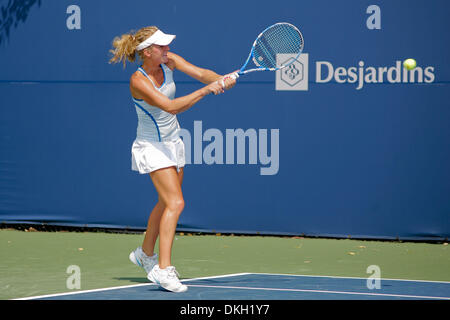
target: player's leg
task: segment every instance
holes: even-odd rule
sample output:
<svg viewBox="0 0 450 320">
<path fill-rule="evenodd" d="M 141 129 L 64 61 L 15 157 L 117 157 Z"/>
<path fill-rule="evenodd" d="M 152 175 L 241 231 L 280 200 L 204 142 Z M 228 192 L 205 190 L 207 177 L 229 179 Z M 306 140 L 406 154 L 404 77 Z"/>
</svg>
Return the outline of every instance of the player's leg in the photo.
<svg viewBox="0 0 450 320">
<path fill-rule="evenodd" d="M 159 233 L 160 222 L 162 214 L 164 211 L 165 207 L 161 199 L 159 198 L 157 203 L 153 209 L 148 220 L 147 228 L 143 242 L 142 249 L 148 256 L 152 256 L 154 253 L 155 244 Z M 183 168 L 180 168 L 180 170 L 178 173 L 178 179 L 181 185 L 183 180 L 184 172 Z"/>
<path fill-rule="evenodd" d="M 163 269 L 171 265 L 171 254 L 173 241 L 178 220 L 181 213 L 184 207 L 184 200 L 181 188 L 180 176 L 175 167 L 168 167 L 150 173 L 151 178 L 158 193 L 160 201 L 164 207 L 160 220 L 159 229 L 159 267 Z"/>
<path fill-rule="evenodd" d="M 161 217 L 164 211 L 165 207 L 160 198 L 157 203 L 153 209 L 149 217 L 147 225 L 146 231 L 143 242 L 142 247 L 143 250 L 146 255 L 151 256 L 154 254 L 154 250 L 156 241 L 159 234 L 159 229 Z"/>
<path fill-rule="evenodd" d="M 178 176 L 178 180 L 179 178 L 180 185 L 182 185 L 184 176 L 184 169 L 183 167 L 179 169 Z"/>
</svg>

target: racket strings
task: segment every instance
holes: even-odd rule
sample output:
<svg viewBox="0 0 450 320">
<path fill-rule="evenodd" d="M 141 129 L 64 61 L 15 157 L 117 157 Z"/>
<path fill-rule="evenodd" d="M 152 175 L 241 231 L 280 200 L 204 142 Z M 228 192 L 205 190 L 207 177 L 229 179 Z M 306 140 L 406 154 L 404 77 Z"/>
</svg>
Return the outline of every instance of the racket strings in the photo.
<svg viewBox="0 0 450 320">
<path fill-rule="evenodd" d="M 254 47 L 253 60 L 257 66 L 267 68 L 273 68 L 282 67 L 282 65 L 277 65 L 277 54 L 285 53 L 286 54 L 297 54 L 301 52 L 303 47 L 303 38 L 300 32 L 290 24 L 281 23 L 273 26 L 264 31 L 257 39 Z"/>
</svg>

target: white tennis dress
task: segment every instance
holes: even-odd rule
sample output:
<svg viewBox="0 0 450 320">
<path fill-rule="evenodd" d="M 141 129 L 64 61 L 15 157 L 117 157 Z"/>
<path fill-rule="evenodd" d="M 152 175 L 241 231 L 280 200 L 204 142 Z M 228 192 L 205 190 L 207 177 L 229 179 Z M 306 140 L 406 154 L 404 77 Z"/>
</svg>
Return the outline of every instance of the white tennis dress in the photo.
<svg viewBox="0 0 450 320">
<path fill-rule="evenodd" d="M 168 167 L 175 166 L 178 170 L 185 165 L 185 155 L 184 144 L 179 135 L 180 127 L 176 115 L 171 114 L 157 107 L 150 105 L 143 100 L 132 97 L 136 110 L 138 119 L 136 138 L 132 146 L 132 170 L 137 171 L 142 174 L 146 174 L 159 169 Z M 164 81 L 161 87 L 157 87 L 141 66 L 138 70 L 153 84 L 154 88 L 166 96 L 170 99 L 174 99 L 176 90 L 175 84 L 173 80 L 173 71 L 164 64 L 160 64 L 164 74 Z"/>
</svg>

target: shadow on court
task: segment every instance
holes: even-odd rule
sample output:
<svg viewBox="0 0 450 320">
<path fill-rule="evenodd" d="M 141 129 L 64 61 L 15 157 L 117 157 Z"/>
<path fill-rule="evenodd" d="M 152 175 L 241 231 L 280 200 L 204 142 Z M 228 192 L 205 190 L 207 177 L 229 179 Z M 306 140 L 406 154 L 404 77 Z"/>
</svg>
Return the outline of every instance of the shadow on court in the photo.
<svg viewBox="0 0 450 320">
<path fill-rule="evenodd" d="M 148 283 L 149 281 L 148 279 L 144 277 L 140 278 L 134 277 L 115 277 L 114 280 L 125 281 L 131 282 L 134 283 Z"/>
</svg>

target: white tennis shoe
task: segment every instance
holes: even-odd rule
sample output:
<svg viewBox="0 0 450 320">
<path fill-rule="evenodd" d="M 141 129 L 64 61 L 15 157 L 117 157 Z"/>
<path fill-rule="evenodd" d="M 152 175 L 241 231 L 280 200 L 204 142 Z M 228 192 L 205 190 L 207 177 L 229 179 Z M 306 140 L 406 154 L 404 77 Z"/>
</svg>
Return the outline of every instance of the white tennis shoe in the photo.
<svg viewBox="0 0 450 320">
<path fill-rule="evenodd" d="M 131 262 L 138 266 L 143 268 L 146 272 L 148 275 L 154 266 L 158 264 L 158 256 L 156 253 L 152 256 L 151 257 L 146 255 L 143 251 L 141 247 L 138 247 L 138 248 L 130 253 L 129 258 Z"/>
<path fill-rule="evenodd" d="M 174 266 L 169 266 L 164 269 L 160 269 L 158 264 L 156 265 L 147 276 L 150 281 L 154 282 L 163 288 L 169 291 L 178 293 L 187 291 L 188 287 L 182 284 L 179 280 L 179 275 Z"/>
</svg>

